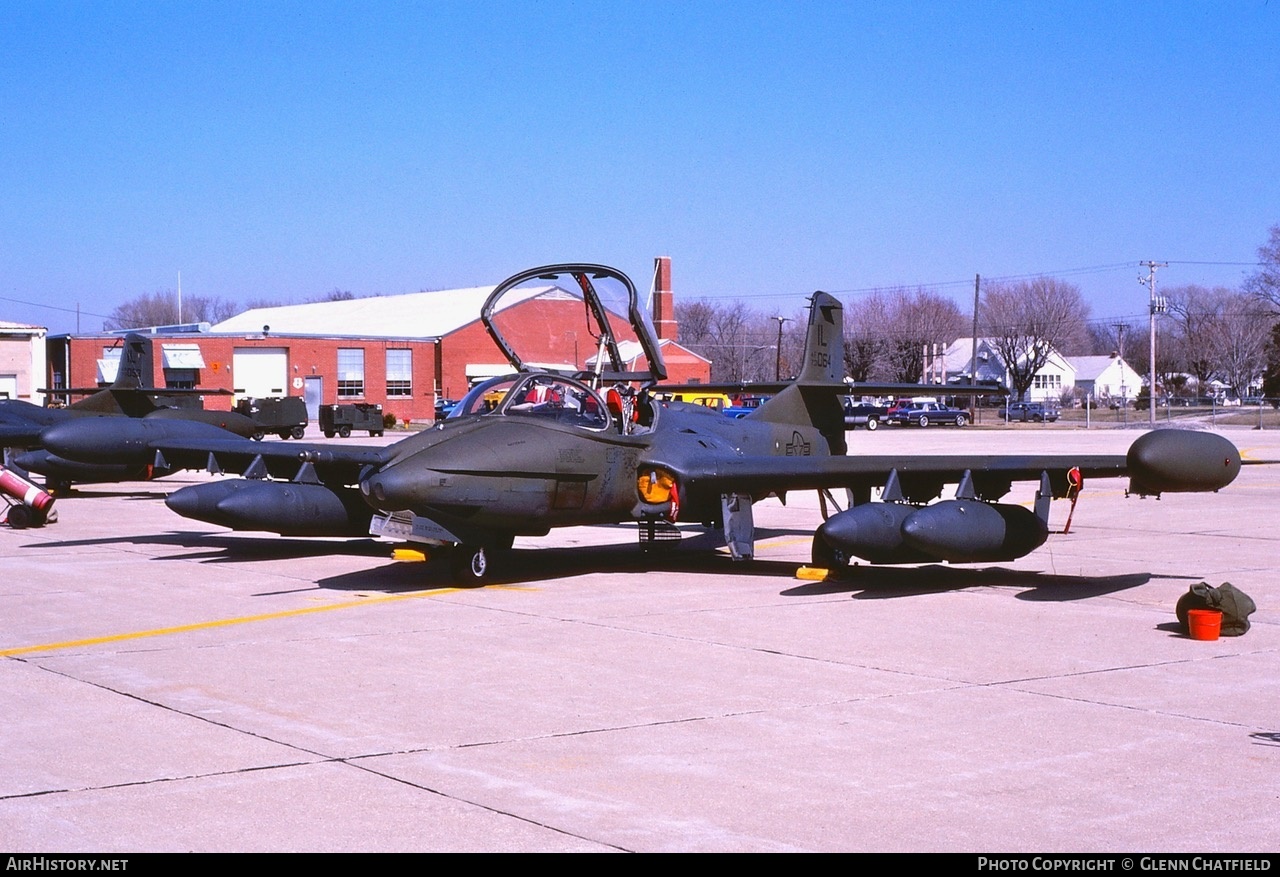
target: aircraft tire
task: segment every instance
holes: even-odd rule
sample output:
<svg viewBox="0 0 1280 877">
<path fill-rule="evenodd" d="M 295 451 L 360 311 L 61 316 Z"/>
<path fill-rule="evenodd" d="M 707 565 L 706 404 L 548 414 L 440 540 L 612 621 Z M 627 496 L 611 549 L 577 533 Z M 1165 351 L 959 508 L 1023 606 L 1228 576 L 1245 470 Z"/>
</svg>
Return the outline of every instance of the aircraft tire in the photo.
<svg viewBox="0 0 1280 877">
<path fill-rule="evenodd" d="M 850 558 L 846 553 L 834 548 L 819 534 L 815 533 L 813 539 L 811 553 L 812 567 L 830 570 L 841 569 L 848 565 Z"/>
<path fill-rule="evenodd" d="M 461 585 L 481 585 L 488 581 L 492 574 L 493 560 L 491 553 L 481 546 L 458 544 L 451 551 L 450 562 L 454 580 Z"/>
<path fill-rule="evenodd" d="M 868 419 L 866 425 L 867 431 L 875 431 L 878 427 L 878 420 L 873 417 Z"/>
</svg>

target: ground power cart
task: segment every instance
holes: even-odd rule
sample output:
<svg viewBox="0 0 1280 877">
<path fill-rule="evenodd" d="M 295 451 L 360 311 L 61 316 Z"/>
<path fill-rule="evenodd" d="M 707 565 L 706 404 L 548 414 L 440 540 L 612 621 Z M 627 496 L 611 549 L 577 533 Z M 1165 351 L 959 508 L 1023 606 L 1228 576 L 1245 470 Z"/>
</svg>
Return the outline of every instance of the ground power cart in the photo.
<svg viewBox="0 0 1280 877">
<path fill-rule="evenodd" d="M 367 430 L 370 436 L 382 436 L 385 427 L 382 406 L 368 403 L 322 405 L 319 410 L 319 424 L 324 437 L 331 438 L 336 434 L 344 438 L 349 437 L 353 430 Z"/>
<path fill-rule="evenodd" d="M 259 428 L 252 437 L 256 440 L 261 440 L 268 432 L 278 435 L 283 439 L 302 439 L 309 421 L 305 402 L 302 397 L 286 396 L 287 397 L 242 398 L 236 405 L 236 411 L 254 420 Z"/>
</svg>

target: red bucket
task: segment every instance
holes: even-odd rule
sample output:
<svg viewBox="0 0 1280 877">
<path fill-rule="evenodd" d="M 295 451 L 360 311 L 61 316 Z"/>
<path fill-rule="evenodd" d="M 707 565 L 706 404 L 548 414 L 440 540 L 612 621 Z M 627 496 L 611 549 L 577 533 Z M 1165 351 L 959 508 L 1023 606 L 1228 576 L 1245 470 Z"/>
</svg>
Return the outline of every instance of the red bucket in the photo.
<svg viewBox="0 0 1280 877">
<path fill-rule="evenodd" d="M 1192 639 L 1206 641 L 1219 640 L 1222 617 L 1222 611 L 1215 609 L 1190 609 L 1188 613 L 1188 624 L 1189 634 Z"/>
</svg>

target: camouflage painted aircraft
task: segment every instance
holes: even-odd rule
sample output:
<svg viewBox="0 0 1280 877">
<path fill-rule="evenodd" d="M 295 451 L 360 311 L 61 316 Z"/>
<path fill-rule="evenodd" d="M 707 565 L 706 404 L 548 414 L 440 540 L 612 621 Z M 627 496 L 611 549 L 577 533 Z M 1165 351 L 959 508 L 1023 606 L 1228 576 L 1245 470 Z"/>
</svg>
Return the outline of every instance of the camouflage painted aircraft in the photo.
<svg viewBox="0 0 1280 877">
<path fill-rule="evenodd" d="M 523 271 L 496 287 L 482 310 L 482 320 L 515 372 L 475 386 L 445 421 L 390 446 L 361 448 L 320 444 L 264 447 L 245 440 L 152 441 L 144 448 L 115 446 L 80 431 L 55 444 L 58 453 L 73 459 L 111 459 L 241 472 L 245 477 L 184 487 L 166 501 L 179 514 L 235 529 L 268 531 L 288 535 L 373 535 L 447 549 L 457 578 L 476 583 L 493 575 L 516 536 L 540 536 L 560 526 L 636 521 L 643 548 L 679 538 L 680 521 L 720 526 L 735 559 L 753 556 L 753 502 L 797 490 L 847 489 L 854 504 L 828 519 L 814 536 L 814 562 L 836 567 L 855 555 L 879 563 L 995 561 L 1021 557 L 1046 541 L 1049 500 L 1067 495 L 1080 478 L 1128 476 L 1132 493 L 1215 491 L 1233 481 L 1241 463 L 1234 445 L 1215 435 L 1177 431 L 1149 433 L 1138 439 L 1127 455 L 909 456 L 847 456 L 841 396 L 858 390 L 842 382 L 842 307 L 834 297 L 818 291 L 811 299 L 803 366 L 796 380 L 748 416 L 733 420 L 701 405 L 659 400 L 652 389 L 667 376 L 656 334 L 629 278 L 600 264 L 565 264 Z M 596 348 L 587 368 L 531 365 L 512 347 L 500 318 L 506 302 L 548 295 L 577 298 Z M 1014 481 L 1040 482 L 1036 511 L 999 502 Z M 955 498 L 935 502 L 946 484 L 959 484 Z"/>
<path fill-rule="evenodd" d="M 137 448 L 165 438 L 207 436 L 220 439 L 228 434 L 250 437 L 257 428 L 251 419 L 235 412 L 169 407 L 157 403 L 154 396 L 212 392 L 153 388 L 152 342 L 147 336 L 131 333 L 121 340 L 122 349 L 116 378 L 108 388 L 57 390 L 57 394 L 83 394 L 87 396 L 65 408 L 48 408 L 17 400 L 0 400 L 0 447 L 22 450 L 11 455 L 11 461 L 23 470 L 44 475 L 49 486 L 62 493 L 74 482 L 91 483 L 152 479 L 171 473 L 171 469 L 153 466 L 151 459 L 116 461 L 81 461 L 64 458 L 47 450 L 46 433 L 57 437 L 88 427 L 93 435 L 109 434 L 111 443 L 127 443 Z"/>
</svg>

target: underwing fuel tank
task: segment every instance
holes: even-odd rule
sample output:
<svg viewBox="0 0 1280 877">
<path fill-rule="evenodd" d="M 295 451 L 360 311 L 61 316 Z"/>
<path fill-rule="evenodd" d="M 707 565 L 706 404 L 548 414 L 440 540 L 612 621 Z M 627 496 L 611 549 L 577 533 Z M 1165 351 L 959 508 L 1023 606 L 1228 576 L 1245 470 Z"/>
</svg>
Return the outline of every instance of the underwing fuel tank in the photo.
<svg viewBox="0 0 1280 877">
<path fill-rule="evenodd" d="M 322 485 L 261 480 L 231 479 L 186 487 L 169 494 L 165 505 L 182 516 L 238 530 L 259 530 L 287 536 L 367 536 L 372 512 L 355 490 L 346 488 L 331 489 Z"/>
<path fill-rule="evenodd" d="M 1142 495 L 1159 495 L 1164 492 L 1202 492 L 1215 491 L 1230 484 L 1239 473 L 1241 465 L 1239 452 L 1230 441 L 1216 434 L 1178 429 L 1162 429 L 1146 433 L 1134 442 L 1127 453 L 1127 465 L 1130 477 L 1130 491 Z"/>
<path fill-rule="evenodd" d="M 938 555 L 925 553 L 907 544 L 903 535 L 903 523 L 918 510 L 912 505 L 888 502 L 875 502 L 852 507 L 831 517 L 817 531 L 816 538 L 846 556 L 855 556 L 873 563 L 900 563 L 933 562 L 944 559 Z"/>
<path fill-rule="evenodd" d="M 120 417 L 96 417 L 92 418 L 78 418 L 48 427 L 41 434 L 41 445 L 52 454 L 68 460 L 99 464 L 148 464 L 154 459 L 153 442 L 176 441 L 225 440 L 228 432 L 214 425 L 185 420 L 159 419 L 140 419 Z"/>
<path fill-rule="evenodd" d="M 936 503 L 916 510 L 903 521 L 902 532 L 904 542 L 919 551 L 952 562 L 992 562 L 1013 560 L 1024 556 L 1044 544 L 1048 536 L 1047 526 L 1030 510 L 1019 505 L 988 503 L 976 500 L 949 500 Z"/>
<path fill-rule="evenodd" d="M 845 556 L 855 556 L 873 563 L 966 562 L 990 562 L 1016 559 L 1026 555 L 1044 543 L 1048 535 L 1047 526 L 1030 510 L 1016 505 L 988 503 L 976 500 L 948 500 L 921 507 L 898 503 L 870 503 L 854 507 L 832 517 L 819 528 L 817 536 L 829 546 Z"/>
<path fill-rule="evenodd" d="M 56 456 L 44 450 L 33 450 L 14 455 L 14 462 L 28 471 L 37 473 L 53 481 L 88 483 L 116 482 L 130 480 L 149 480 L 171 474 L 172 469 L 151 467 L 135 463 L 96 464 L 79 462 Z"/>
</svg>

